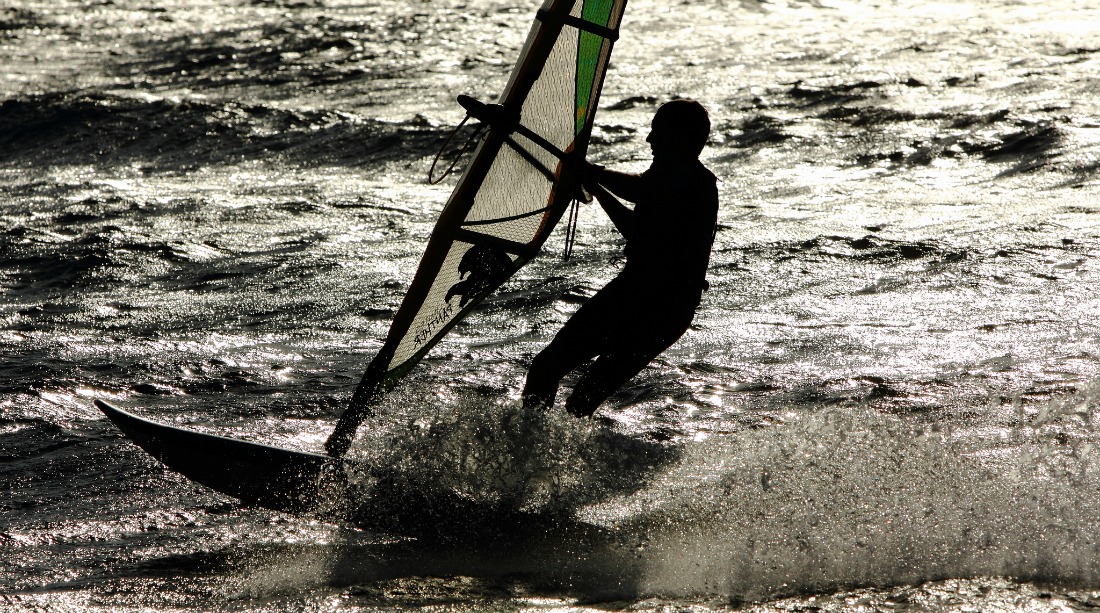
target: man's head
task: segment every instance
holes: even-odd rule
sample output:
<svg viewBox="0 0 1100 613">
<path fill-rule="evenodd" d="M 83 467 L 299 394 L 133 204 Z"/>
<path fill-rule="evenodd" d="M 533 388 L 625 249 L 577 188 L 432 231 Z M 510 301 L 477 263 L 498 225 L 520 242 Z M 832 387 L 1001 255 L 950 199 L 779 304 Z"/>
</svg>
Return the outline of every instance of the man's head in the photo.
<svg viewBox="0 0 1100 613">
<path fill-rule="evenodd" d="M 708 112 L 702 105 L 693 100 L 680 99 L 668 102 L 660 107 L 653 118 L 651 131 L 646 140 L 650 143 L 655 161 L 659 159 L 674 158 L 697 158 L 705 145 L 710 131 L 710 121 Z"/>
</svg>

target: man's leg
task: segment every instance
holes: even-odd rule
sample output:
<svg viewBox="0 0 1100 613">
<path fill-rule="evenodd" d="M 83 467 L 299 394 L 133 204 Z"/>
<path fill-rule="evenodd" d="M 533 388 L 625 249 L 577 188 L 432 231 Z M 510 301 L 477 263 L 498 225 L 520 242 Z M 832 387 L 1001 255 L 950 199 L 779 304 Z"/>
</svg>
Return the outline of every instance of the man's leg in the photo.
<svg viewBox="0 0 1100 613">
<path fill-rule="evenodd" d="M 674 314 L 662 319 L 659 323 L 652 323 L 647 327 L 637 327 L 631 332 L 627 332 L 629 338 L 609 339 L 609 350 L 603 353 L 589 368 L 574 387 L 565 405 L 568 412 L 577 417 L 587 417 L 593 414 L 600 405 L 628 381 L 640 372 L 654 359 L 683 335 L 690 325 L 693 313 L 689 312 L 678 317 Z M 648 333 L 649 337 L 642 337 L 643 333 Z"/>
<path fill-rule="evenodd" d="M 567 328 L 563 328 L 551 343 L 535 357 L 529 370 L 522 394 L 525 409 L 548 409 L 553 407 L 561 378 L 596 355 L 593 349 L 598 343 L 587 341 L 583 335 L 567 333 Z"/>
<path fill-rule="evenodd" d="M 553 406 L 560 381 L 565 375 L 602 352 L 607 345 L 608 336 L 613 327 L 617 304 L 614 287 L 610 284 L 590 299 L 569 319 L 548 346 L 534 358 L 522 393 L 525 409 L 539 408 L 548 409 Z"/>
<path fill-rule="evenodd" d="M 644 369 L 667 345 L 651 351 L 626 355 L 620 352 L 600 356 L 589 368 L 574 387 L 565 404 L 566 411 L 577 417 L 590 417 L 602 403 L 628 381 Z"/>
</svg>

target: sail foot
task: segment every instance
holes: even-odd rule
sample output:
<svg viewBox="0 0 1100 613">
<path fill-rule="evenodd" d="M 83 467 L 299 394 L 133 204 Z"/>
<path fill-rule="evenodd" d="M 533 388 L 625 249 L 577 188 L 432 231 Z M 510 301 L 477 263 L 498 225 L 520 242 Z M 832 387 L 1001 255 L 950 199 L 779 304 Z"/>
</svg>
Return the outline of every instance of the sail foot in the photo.
<svg viewBox="0 0 1100 613">
<path fill-rule="evenodd" d="M 326 451 L 331 457 L 340 458 L 346 454 L 355 438 L 358 428 L 362 422 L 373 414 L 373 404 L 378 395 L 380 385 L 371 376 L 371 370 L 367 374 L 357 387 L 350 404 L 338 420 L 333 432 L 326 441 L 324 445 Z"/>
</svg>

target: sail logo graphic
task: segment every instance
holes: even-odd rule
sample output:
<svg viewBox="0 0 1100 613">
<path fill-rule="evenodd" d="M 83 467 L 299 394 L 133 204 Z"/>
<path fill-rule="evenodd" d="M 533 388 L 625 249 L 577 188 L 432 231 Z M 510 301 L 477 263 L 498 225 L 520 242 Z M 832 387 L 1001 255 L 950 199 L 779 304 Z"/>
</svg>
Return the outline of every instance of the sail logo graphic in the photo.
<svg viewBox="0 0 1100 613">
<path fill-rule="evenodd" d="M 452 317 L 454 313 L 454 306 L 448 301 L 441 306 L 424 324 L 416 334 L 413 339 L 415 345 L 420 346 L 432 338 L 433 334 L 437 327 L 449 321 Z"/>
<path fill-rule="evenodd" d="M 458 266 L 460 280 L 451 287 L 445 298 L 448 301 L 456 295 L 460 297 L 460 306 L 464 307 L 469 303 L 490 291 L 510 276 L 514 265 L 511 259 L 503 250 L 485 245 L 475 245 L 464 254 Z"/>
<path fill-rule="evenodd" d="M 456 314 L 456 308 L 452 301 L 455 296 L 459 298 L 458 308 L 464 308 L 478 300 L 506 280 L 514 270 L 514 264 L 511 258 L 502 250 L 485 245 L 476 245 L 468 249 L 461 259 L 457 268 L 459 280 L 450 287 L 444 298 L 445 302 L 427 319 L 412 339 L 415 346 L 420 346 L 431 339 L 439 327 L 449 322 Z"/>
</svg>

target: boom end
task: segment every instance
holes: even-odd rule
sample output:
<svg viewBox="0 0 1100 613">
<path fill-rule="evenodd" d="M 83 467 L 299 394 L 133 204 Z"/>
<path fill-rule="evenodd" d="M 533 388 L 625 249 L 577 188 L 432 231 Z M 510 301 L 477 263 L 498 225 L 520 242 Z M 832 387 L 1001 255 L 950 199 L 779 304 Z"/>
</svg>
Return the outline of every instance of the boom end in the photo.
<svg viewBox="0 0 1100 613">
<path fill-rule="evenodd" d="M 508 132 L 512 131 L 519 122 L 519 114 L 501 104 L 489 104 L 481 102 L 470 96 L 464 95 L 458 95 L 457 100 L 467 113 L 471 116 L 495 129 L 504 129 Z"/>
</svg>

